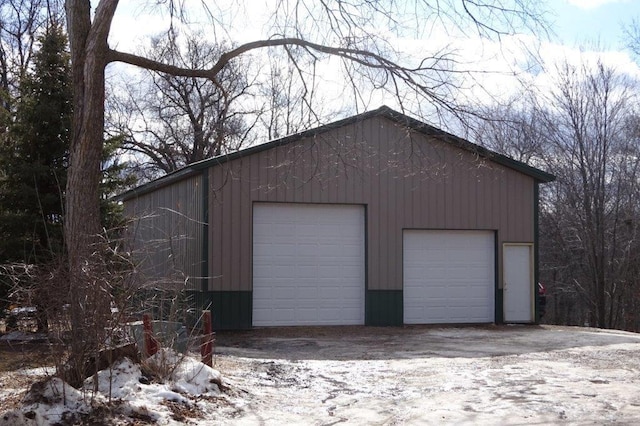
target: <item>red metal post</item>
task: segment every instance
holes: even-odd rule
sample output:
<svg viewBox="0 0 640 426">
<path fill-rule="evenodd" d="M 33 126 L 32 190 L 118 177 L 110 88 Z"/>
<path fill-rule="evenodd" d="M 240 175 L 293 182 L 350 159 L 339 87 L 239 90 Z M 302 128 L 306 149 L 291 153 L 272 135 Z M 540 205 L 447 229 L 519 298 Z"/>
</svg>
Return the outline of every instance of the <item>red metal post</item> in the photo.
<svg viewBox="0 0 640 426">
<path fill-rule="evenodd" d="M 151 317 L 149 314 L 143 314 L 143 326 L 144 348 L 144 355 L 147 357 L 154 355 L 158 350 L 158 341 L 154 338 Z"/>
<path fill-rule="evenodd" d="M 212 330 L 212 326 L 211 311 L 207 310 L 208 311 L 203 311 L 203 333 L 201 349 L 202 362 L 208 366 L 212 366 L 213 337 Z"/>
</svg>

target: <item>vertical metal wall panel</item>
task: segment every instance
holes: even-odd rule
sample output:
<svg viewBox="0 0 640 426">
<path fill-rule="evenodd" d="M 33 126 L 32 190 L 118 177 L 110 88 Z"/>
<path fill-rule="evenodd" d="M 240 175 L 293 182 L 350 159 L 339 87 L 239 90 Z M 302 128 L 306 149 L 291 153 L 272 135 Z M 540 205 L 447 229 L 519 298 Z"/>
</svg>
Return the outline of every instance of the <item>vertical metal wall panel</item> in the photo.
<svg viewBox="0 0 640 426">
<path fill-rule="evenodd" d="M 204 230 L 203 226 L 202 179 L 201 175 L 197 175 L 132 199 L 125 201 L 125 211 L 130 220 L 129 233 L 136 260 L 139 264 L 139 281 L 143 284 L 161 287 L 178 286 L 182 288 L 185 282 L 187 289 L 200 289 L 202 276 Z"/>
<path fill-rule="evenodd" d="M 210 239 L 211 291 L 251 291 L 252 206 L 254 202 L 339 203 L 367 205 L 367 289 L 372 290 L 402 290 L 402 229 L 484 229 L 497 231 L 499 247 L 504 241 L 533 241 L 533 178 L 451 145 L 406 129 L 383 117 L 377 117 L 335 129 L 319 135 L 236 159 L 212 168 L 210 206 L 211 212 Z"/>
<path fill-rule="evenodd" d="M 242 223 L 243 211 L 247 203 L 243 201 L 245 191 L 240 184 L 244 180 L 242 170 L 245 168 L 244 163 L 246 163 L 245 159 L 240 159 L 234 166 L 231 171 L 230 182 L 230 194 L 232 198 L 231 203 L 232 208 L 230 209 L 231 221 L 231 252 L 229 268 L 232 282 L 241 282 L 241 275 L 242 267 L 241 260 L 243 256 L 242 247 L 241 243 L 242 239 L 248 237 L 243 235 L 243 229 L 246 228 Z"/>
<path fill-rule="evenodd" d="M 238 242 L 238 250 L 242 251 L 244 248 L 240 242 L 252 239 L 252 213 L 251 188 L 246 185 L 241 185 L 242 196 L 240 198 L 240 211 L 238 217 L 240 231 Z M 243 268 L 242 264 L 238 263 L 237 267 L 240 274 L 238 278 L 241 283 L 251 282 L 252 278 L 252 272 L 250 268 Z M 244 159 L 243 167 L 241 169 L 241 182 L 251 182 L 250 164 L 251 162 L 249 158 Z M 252 259 L 252 248 L 247 252 L 241 253 L 240 256 L 245 255 Z"/>
<path fill-rule="evenodd" d="M 225 213 L 223 206 L 230 201 L 226 197 L 226 192 L 225 188 L 228 182 L 227 177 L 227 169 L 222 166 L 212 168 L 212 179 L 211 190 L 213 201 L 210 201 L 210 207 L 212 211 L 210 218 L 212 224 L 209 231 L 211 236 L 212 243 L 212 247 L 210 251 L 210 261 L 214 263 L 211 272 L 212 281 L 210 283 L 210 290 L 215 289 L 220 290 L 229 288 L 222 286 L 222 269 L 225 261 L 224 252 L 229 250 L 223 231 L 225 217 L 222 217 Z"/>
<path fill-rule="evenodd" d="M 232 273 L 233 259 L 232 261 L 233 251 L 233 245 L 238 243 L 234 234 L 234 227 L 237 220 L 234 216 L 233 211 L 239 209 L 234 203 L 238 201 L 233 192 L 233 182 L 231 178 L 231 170 L 235 164 L 226 163 L 224 167 L 224 189 L 220 206 L 222 210 L 222 219 L 221 228 L 223 245 L 224 249 L 221 252 L 222 269 L 220 273 L 227 283 L 222 290 L 229 290 L 233 288 L 234 284 Z"/>
</svg>

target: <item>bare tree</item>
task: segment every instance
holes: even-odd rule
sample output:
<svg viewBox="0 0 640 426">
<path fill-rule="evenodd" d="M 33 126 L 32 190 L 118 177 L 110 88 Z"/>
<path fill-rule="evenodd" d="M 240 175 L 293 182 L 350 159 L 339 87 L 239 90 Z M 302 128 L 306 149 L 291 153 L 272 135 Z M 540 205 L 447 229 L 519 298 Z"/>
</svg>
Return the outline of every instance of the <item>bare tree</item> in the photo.
<svg viewBox="0 0 640 426">
<path fill-rule="evenodd" d="M 268 67 L 262 76 L 265 80 L 259 84 L 260 94 L 264 101 L 260 107 L 258 116 L 259 126 L 256 132 L 261 132 L 262 140 L 265 136 L 270 140 L 275 139 L 301 131 L 318 125 L 323 121 L 330 120 L 336 116 L 336 111 L 330 111 L 327 105 L 335 104 L 321 92 L 321 82 L 317 79 L 316 69 L 317 59 L 313 58 L 296 57 L 294 61 L 288 61 L 287 56 L 294 53 L 290 51 L 280 52 L 272 50 L 269 55 Z M 308 78 L 300 74 L 304 68 Z"/>
<path fill-rule="evenodd" d="M 61 0 L 0 0 L 0 88 L 6 93 L 2 98 L 2 104 L 5 110 L 11 110 L 11 97 L 17 96 L 19 86 L 28 68 L 31 64 L 36 40 L 43 30 L 47 22 L 62 22 Z"/>
<path fill-rule="evenodd" d="M 524 93 L 502 105 L 491 106 L 479 111 L 482 118 L 474 128 L 474 137 L 478 143 L 493 150 L 504 154 L 519 161 L 529 164 L 539 164 L 544 155 L 544 148 L 542 143 L 544 139 L 544 129 L 540 124 L 535 106 L 530 94 Z"/>
<path fill-rule="evenodd" d="M 406 90 L 411 90 L 435 108 L 458 112 L 459 108 L 450 80 L 453 64 L 451 52 L 440 51 L 404 65 L 394 52 L 395 42 L 408 33 L 411 26 L 415 29 L 414 35 L 424 35 L 425 29 L 440 25 L 450 30 L 455 27 L 487 37 L 499 37 L 522 27 L 539 28 L 540 18 L 534 0 L 509 0 L 485 1 L 454 0 L 437 2 L 419 1 L 408 11 L 406 3 L 389 0 L 316 2 L 301 0 L 280 0 L 274 4 L 268 34 L 265 38 L 242 43 L 222 52 L 212 66 L 202 69 L 178 66 L 150 58 L 113 49 L 107 43 L 118 0 L 100 0 L 93 11 L 89 0 L 65 0 L 72 61 L 74 89 L 74 109 L 73 138 L 67 188 L 65 230 L 71 287 L 72 361 L 79 368 L 85 348 L 99 345 L 99 336 L 91 336 L 85 325 L 90 314 L 106 311 L 105 297 L 110 291 L 101 282 L 89 278 L 102 275 L 94 271 L 101 265 L 91 257 L 100 231 L 99 202 L 100 163 L 104 133 L 105 66 L 112 62 L 120 62 L 166 74 L 207 79 L 218 85 L 221 73 L 235 62 L 259 50 L 277 48 L 319 58 L 333 57 L 342 63 L 350 82 L 369 81 L 370 87 L 388 91 L 402 103 Z M 206 30 L 221 38 L 233 32 L 226 26 L 223 8 L 209 2 L 202 2 L 203 10 L 211 18 Z M 188 15 L 183 2 L 169 0 L 157 3 L 169 7 L 169 16 L 174 19 Z M 288 59 L 305 75 L 293 53 Z"/>
<path fill-rule="evenodd" d="M 124 91 L 114 90 L 108 100 L 109 105 L 107 120 L 110 134 L 126 136 L 121 150 L 134 154 L 136 174 L 146 181 L 173 171 L 183 166 L 203 159 L 237 150 L 245 143 L 255 122 L 255 115 L 250 111 L 244 111 L 235 105 L 240 99 L 249 95 L 252 82 L 248 80 L 246 66 L 239 62 L 234 62 L 220 71 L 216 81 L 192 77 L 184 77 L 147 70 L 141 80 L 125 83 Z M 204 34 L 197 32 L 183 38 L 175 35 L 166 38 L 156 37 L 152 42 L 152 47 L 143 52 L 145 56 L 174 66 L 197 69 L 204 69 L 212 66 L 224 51 L 223 47 L 208 42 Z"/>
<path fill-rule="evenodd" d="M 593 70 L 584 65 L 577 67 L 564 63 L 560 71 L 556 90 L 550 100 L 558 107 L 558 114 L 547 114 L 543 116 L 550 146 L 548 159 L 552 168 L 565 187 L 556 206 L 560 210 L 557 218 L 565 223 L 563 234 L 572 241 L 569 248 L 582 261 L 577 265 L 580 279 L 576 276 L 574 283 L 582 288 L 582 293 L 591 306 L 589 322 L 602 327 L 611 327 L 615 313 L 611 302 L 617 298 L 621 287 L 614 284 L 617 279 L 614 263 L 616 252 L 615 240 L 619 231 L 616 226 L 616 212 L 621 206 L 615 190 L 617 185 L 627 177 L 619 174 L 618 161 L 630 159 L 624 153 L 627 142 L 624 132 L 626 110 L 631 94 L 622 76 L 598 62 Z"/>
<path fill-rule="evenodd" d="M 639 189 L 640 151 L 637 112 L 633 109 L 636 101 L 633 80 L 598 62 L 585 61 L 575 66 L 566 60 L 555 69 L 556 79 L 550 91 L 524 91 L 516 102 L 483 113 L 493 118 L 479 126 L 480 141 L 496 150 L 534 165 L 542 165 L 557 176 L 557 181 L 541 188 L 540 213 L 540 250 L 541 278 L 548 289 L 547 321 L 560 324 L 583 325 L 637 330 L 640 324 L 637 308 L 640 303 L 640 281 L 638 273 L 638 251 Z"/>
<path fill-rule="evenodd" d="M 496 118 L 481 125 L 484 141 L 491 141 L 492 148 L 537 165 L 541 163 L 557 177 L 557 181 L 544 187 L 541 194 L 540 228 L 542 233 L 541 258 L 542 275 L 550 294 L 549 321 L 561 323 L 616 328 L 634 328 L 640 325 L 629 306 L 639 303 L 636 264 L 638 207 L 637 202 L 639 157 L 638 134 L 635 128 L 634 93 L 627 77 L 598 62 L 573 65 L 565 61 L 556 70 L 557 78 L 550 94 L 539 93 L 522 96 L 520 103 L 524 107 L 502 109 L 492 115 Z"/>
<path fill-rule="evenodd" d="M 182 77 L 145 70 L 142 78 L 131 80 L 130 75 L 112 83 L 108 90 L 106 114 L 107 133 L 114 137 L 125 136 L 121 151 L 132 154 L 137 159 L 128 166 L 140 180 L 145 181 L 176 170 L 186 165 L 203 159 L 236 151 L 245 145 L 286 136 L 320 124 L 324 120 L 331 120 L 337 114 L 328 112 L 326 105 L 332 104 L 321 93 L 314 69 L 317 59 L 296 57 L 298 67 L 304 62 L 305 75 L 299 75 L 300 71 L 287 59 L 292 52 L 283 53 L 271 48 L 268 55 L 266 67 L 257 73 L 247 64 L 233 62 L 221 72 L 217 82 L 193 77 Z M 177 66 L 199 69 L 210 67 L 225 49 L 208 41 L 202 31 L 184 36 L 154 37 L 151 48 L 142 52 L 145 56 Z"/>
</svg>

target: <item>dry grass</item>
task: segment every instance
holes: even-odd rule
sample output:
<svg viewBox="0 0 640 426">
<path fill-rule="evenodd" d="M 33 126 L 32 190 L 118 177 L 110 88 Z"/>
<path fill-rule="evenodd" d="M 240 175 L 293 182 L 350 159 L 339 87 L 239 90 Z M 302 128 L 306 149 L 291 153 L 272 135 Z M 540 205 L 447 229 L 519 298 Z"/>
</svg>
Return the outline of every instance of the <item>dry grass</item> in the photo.
<svg viewBox="0 0 640 426">
<path fill-rule="evenodd" d="M 6 343 L 0 343 L 0 389 L 15 389 L 19 392 L 4 393 L 0 399 L 0 412 L 1 412 L 19 407 L 25 394 L 36 378 L 31 375 L 26 375 L 21 373 L 22 369 L 50 366 L 54 365 L 55 361 L 48 345 L 38 344 L 9 345 Z"/>
<path fill-rule="evenodd" d="M 2 395 L 0 398 L 0 412 L 17 408 L 21 405 L 21 401 L 29 388 L 40 376 L 25 373 L 24 369 L 38 368 L 50 366 L 54 366 L 57 360 L 55 354 L 51 347 L 47 344 L 39 343 L 9 344 L 3 341 L 0 345 L 0 392 Z M 1 389 L 13 389 L 18 391 L 4 393 Z"/>
<path fill-rule="evenodd" d="M 48 344 L 34 343 L 16 344 L 0 343 L 0 372 L 8 372 L 28 368 L 34 368 L 55 365 L 57 360 L 56 353 Z"/>
</svg>

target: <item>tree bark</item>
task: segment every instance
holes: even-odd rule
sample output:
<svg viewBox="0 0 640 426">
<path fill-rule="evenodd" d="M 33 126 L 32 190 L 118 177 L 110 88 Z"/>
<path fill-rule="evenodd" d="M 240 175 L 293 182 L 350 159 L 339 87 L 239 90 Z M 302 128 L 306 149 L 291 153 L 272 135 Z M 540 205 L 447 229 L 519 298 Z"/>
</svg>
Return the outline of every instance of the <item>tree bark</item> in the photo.
<svg viewBox="0 0 640 426">
<path fill-rule="evenodd" d="M 70 309 L 72 333 L 71 354 L 67 380 L 73 385 L 79 385 L 86 357 L 96 352 L 102 343 L 104 314 L 109 312 L 109 294 L 102 279 L 100 252 L 98 245 L 101 227 L 99 186 L 100 180 L 104 125 L 105 72 L 107 52 L 107 37 L 110 24 L 117 5 L 117 0 L 102 0 L 97 7 L 93 25 L 91 19 L 90 1 L 86 0 L 66 0 L 66 8 L 71 52 L 74 96 L 73 127 L 65 206 L 65 241 L 68 259 L 70 286 Z"/>
</svg>

